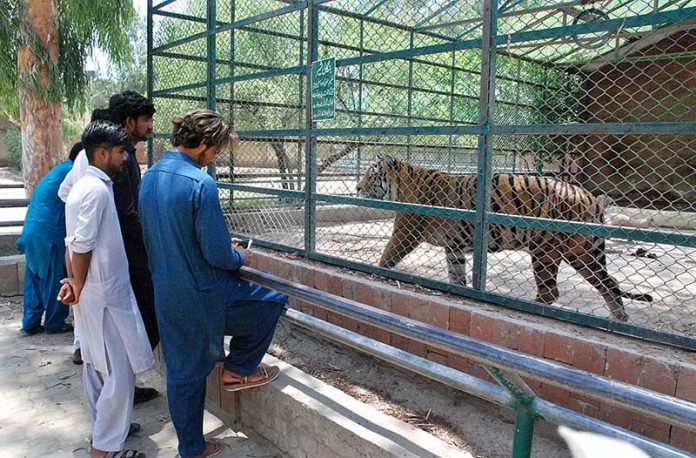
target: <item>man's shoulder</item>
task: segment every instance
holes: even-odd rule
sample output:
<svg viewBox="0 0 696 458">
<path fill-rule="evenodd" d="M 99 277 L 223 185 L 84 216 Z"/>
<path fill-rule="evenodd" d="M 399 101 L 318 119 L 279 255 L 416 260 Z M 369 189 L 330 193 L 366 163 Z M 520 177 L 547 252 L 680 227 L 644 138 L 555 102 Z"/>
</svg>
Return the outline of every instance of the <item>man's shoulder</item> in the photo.
<svg viewBox="0 0 696 458">
<path fill-rule="evenodd" d="M 85 175 L 78 180 L 72 188 L 68 197 L 68 200 L 73 200 L 70 198 L 83 198 L 87 196 L 94 196 L 97 198 L 109 198 L 108 188 L 105 182 L 101 179 L 97 177 L 89 175 Z"/>
<path fill-rule="evenodd" d="M 187 178 L 188 179 L 200 182 L 211 178 L 209 175 L 193 165 L 182 160 L 176 159 L 164 158 L 159 161 L 145 173 L 145 178 L 149 172 L 162 173 L 169 173 Z"/>
</svg>

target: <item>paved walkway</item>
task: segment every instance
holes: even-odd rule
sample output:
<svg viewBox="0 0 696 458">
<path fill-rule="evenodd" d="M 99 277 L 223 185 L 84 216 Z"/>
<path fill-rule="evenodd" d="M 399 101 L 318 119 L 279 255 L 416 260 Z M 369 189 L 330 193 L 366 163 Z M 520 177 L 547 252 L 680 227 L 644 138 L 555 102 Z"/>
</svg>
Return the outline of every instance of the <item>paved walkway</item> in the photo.
<svg viewBox="0 0 696 458">
<path fill-rule="evenodd" d="M 43 457 L 87 457 L 90 428 L 88 413 L 82 395 L 82 368 L 71 363 L 72 335 L 53 335 L 41 334 L 29 337 L 21 337 L 19 331 L 21 324 L 21 297 L 0 297 L 0 457 L 26 458 Z M 127 447 L 146 452 L 148 458 L 176 456 L 177 441 L 164 396 L 135 407 L 133 420 L 142 424 L 142 430 L 127 442 Z M 254 442 L 241 433 L 225 426 L 218 418 L 206 412 L 204 427 L 207 437 L 225 438 L 226 448 L 218 457 L 272 457 L 281 456 L 275 449 Z M 164 394 L 164 379 L 153 371 L 139 377 L 141 385 L 154 386 Z"/>
</svg>

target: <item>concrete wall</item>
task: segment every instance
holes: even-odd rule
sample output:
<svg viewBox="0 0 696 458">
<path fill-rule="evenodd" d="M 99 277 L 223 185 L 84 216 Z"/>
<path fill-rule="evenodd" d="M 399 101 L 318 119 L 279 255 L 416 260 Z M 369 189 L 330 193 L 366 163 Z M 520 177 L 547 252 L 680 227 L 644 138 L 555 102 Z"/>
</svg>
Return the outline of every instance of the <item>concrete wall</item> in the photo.
<svg viewBox="0 0 696 458">
<path fill-rule="evenodd" d="M 607 193 L 620 205 L 654 209 L 683 210 L 696 207 L 696 145 L 693 135 L 591 135 L 583 141 L 579 166 L 581 173 L 578 178 L 584 187 L 597 195 Z M 587 93 L 586 109 L 589 114 L 589 122 L 609 123 L 624 122 L 696 122 L 696 56 L 691 54 L 678 57 L 682 53 L 696 52 L 696 25 L 689 29 L 674 34 L 629 55 L 629 59 L 647 56 L 674 56 L 663 59 L 642 61 L 627 60 L 603 66 L 589 75 L 584 88 Z"/>
<path fill-rule="evenodd" d="M 260 249 L 254 256 L 254 267 L 272 272 L 283 278 L 449 330 L 638 386 L 662 393 L 696 402 L 696 362 L 693 353 L 649 343 L 509 310 L 489 304 L 431 292 L 422 288 L 406 288 L 395 283 L 373 281 L 363 274 L 343 274 L 322 264 L 290 259 Z M 696 453 L 696 434 L 565 389 L 532 380 L 526 380 L 536 393 L 544 399 L 687 450 Z M 495 383 L 483 368 L 472 361 L 298 301 L 292 301 L 291 306 L 311 315 L 420 356 Z"/>
</svg>

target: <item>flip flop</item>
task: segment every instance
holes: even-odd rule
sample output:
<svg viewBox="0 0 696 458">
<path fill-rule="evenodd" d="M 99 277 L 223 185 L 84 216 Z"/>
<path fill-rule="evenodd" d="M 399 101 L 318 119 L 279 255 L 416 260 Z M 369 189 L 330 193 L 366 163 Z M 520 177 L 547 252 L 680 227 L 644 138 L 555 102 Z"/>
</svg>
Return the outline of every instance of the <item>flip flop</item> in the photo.
<svg viewBox="0 0 696 458">
<path fill-rule="evenodd" d="M 239 378 L 238 381 L 223 383 L 223 389 L 228 392 L 233 392 L 245 389 L 261 386 L 269 383 L 275 380 L 280 375 L 280 369 L 276 366 L 269 366 L 265 364 L 260 364 L 257 369 L 258 373 L 262 376 L 262 379 L 254 382 L 249 382 L 249 376 L 244 376 Z"/>
<path fill-rule="evenodd" d="M 201 454 L 193 458 L 205 458 L 210 457 L 216 455 L 222 451 L 224 447 L 224 442 L 220 439 L 215 438 L 206 440 L 206 450 Z M 207 449 L 210 448 L 210 450 Z"/>
</svg>

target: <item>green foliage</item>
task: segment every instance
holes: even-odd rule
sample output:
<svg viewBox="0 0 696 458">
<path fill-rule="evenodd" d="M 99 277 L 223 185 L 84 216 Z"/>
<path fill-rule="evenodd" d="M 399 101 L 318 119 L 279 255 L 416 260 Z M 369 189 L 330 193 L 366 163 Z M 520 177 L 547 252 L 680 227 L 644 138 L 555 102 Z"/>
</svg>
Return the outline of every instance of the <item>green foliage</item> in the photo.
<svg viewBox="0 0 696 458">
<path fill-rule="evenodd" d="M 21 134 L 18 128 L 14 127 L 9 127 L 6 132 L 6 139 L 7 153 L 6 158 L 10 167 L 17 169 L 21 168 L 22 147 Z"/>
<path fill-rule="evenodd" d="M 59 60 L 56 65 L 49 66 L 50 83 L 42 95 L 49 99 L 63 99 L 69 107 L 81 110 L 85 103 L 84 95 L 88 87 L 88 81 L 84 73 L 84 66 L 87 56 L 96 49 L 101 49 L 115 64 L 121 66 L 131 61 L 131 45 L 126 31 L 133 21 L 135 14 L 131 0 L 96 1 L 90 0 L 62 0 L 58 3 L 59 43 Z M 18 94 L 17 87 L 18 77 L 17 58 L 19 49 L 22 44 L 29 46 L 37 56 L 45 55 L 47 51 L 39 38 L 27 25 L 23 16 L 24 1 L 20 0 L 0 0 L 0 11 L 7 16 L 6 20 L 0 21 L 0 43 L 4 43 L 0 51 L 0 113 L 12 119 L 18 119 Z M 30 83 L 38 88 L 38 74 L 34 72 L 26 75 Z M 47 63 L 50 59 L 43 58 Z"/>
<path fill-rule="evenodd" d="M 579 122 L 583 108 L 582 98 L 583 92 L 579 77 L 563 71 L 555 70 L 546 70 L 540 79 L 541 85 L 537 86 L 533 94 L 533 104 L 535 108 L 533 112 L 533 123 L 538 124 L 565 124 Z M 561 135 L 538 135 L 533 137 L 533 147 L 536 153 L 537 169 L 540 162 L 560 162 L 570 153 L 570 145 L 574 144 L 573 136 Z"/>
<path fill-rule="evenodd" d="M 127 90 L 132 90 L 145 95 L 147 88 L 147 67 L 146 63 L 147 57 L 146 26 L 145 21 L 138 17 L 133 22 L 126 32 L 131 39 L 132 51 L 132 59 L 119 66 L 111 66 L 104 71 L 100 71 L 97 78 L 93 80 L 91 108 L 105 108 L 111 95 Z"/>
</svg>

